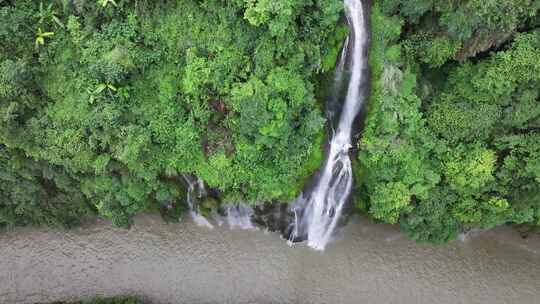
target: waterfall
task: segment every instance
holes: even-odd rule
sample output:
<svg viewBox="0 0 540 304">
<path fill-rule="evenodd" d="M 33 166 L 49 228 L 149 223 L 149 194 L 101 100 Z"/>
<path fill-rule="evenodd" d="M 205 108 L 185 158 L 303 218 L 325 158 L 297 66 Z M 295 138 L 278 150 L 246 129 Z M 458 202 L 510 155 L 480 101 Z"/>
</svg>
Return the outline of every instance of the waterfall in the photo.
<svg viewBox="0 0 540 304">
<path fill-rule="evenodd" d="M 328 153 L 324 164 L 312 189 L 303 192 L 294 202 L 292 206 L 292 211 L 295 217 L 290 240 L 307 239 L 308 246 L 318 250 L 323 250 L 329 241 L 342 213 L 343 209 L 352 189 L 352 170 L 349 152 L 351 145 L 351 133 L 354 121 L 362 105 L 364 97 L 361 93 L 360 86 L 365 76 L 366 60 L 366 47 L 367 43 L 365 19 L 361 0 L 344 0 L 348 25 L 351 32 L 346 42 L 335 72 L 335 84 L 339 87 L 346 69 L 350 76 L 347 92 L 337 127 L 331 134 Z M 347 61 L 350 66 L 345 66 Z"/>
<path fill-rule="evenodd" d="M 231 230 L 236 228 L 244 230 L 257 230 L 256 226 L 253 224 L 251 219 L 254 213 L 253 209 L 250 206 L 242 204 L 235 205 L 230 205 L 225 208 L 226 212 L 226 216 L 228 224 Z"/>
<path fill-rule="evenodd" d="M 201 214 L 199 206 L 199 201 L 208 195 L 203 180 L 190 174 L 181 174 L 187 185 L 187 202 L 189 209 L 190 215 L 194 221 L 199 226 L 211 229 L 215 227 L 206 217 Z M 229 204 L 224 206 L 222 210 L 225 215 L 225 219 L 231 229 L 255 230 L 258 228 L 253 224 L 251 219 L 254 213 L 253 208 L 244 204 Z M 214 210 L 210 216 L 218 226 L 221 226 L 223 222 L 223 216 L 219 215 Z"/>
<path fill-rule="evenodd" d="M 190 210 L 189 211 L 192 218 L 197 225 L 211 229 L 215 227 L 202 215 L 200 214 L 198 206 L 196 201 L 206 196 L 206 189 L 204 183 L 200 178 L 192 176 L 188 174 L 183 174 L 182 176 L 186 182 L 188 186 L 187 193 L 187 203 Z"/>
</svg>

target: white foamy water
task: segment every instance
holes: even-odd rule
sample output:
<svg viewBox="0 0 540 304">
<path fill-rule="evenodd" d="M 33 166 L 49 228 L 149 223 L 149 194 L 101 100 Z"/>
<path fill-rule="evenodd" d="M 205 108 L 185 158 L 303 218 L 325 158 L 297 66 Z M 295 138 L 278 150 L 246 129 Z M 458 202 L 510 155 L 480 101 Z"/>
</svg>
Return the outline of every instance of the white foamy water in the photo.
<svg viewBox="0 0 540 304">
<path fill-rule="evenodd" d="M 251 218 L 254 212 L 252 208 L 246 205 L 239 204 L 237 205 L 230 205 L 226 207 L 226 216 L 227 222 L 230 228 L 230 229 L 253 230 L 257 230 L 257 228 L 252 222 Z"/>
<path fill-rule="evenodd" d="M 215 228 L 205 217 L 200 214 L 196 203 L 196 199 L 200 199 L 206 195 L 206 191 L 203 180 L 199 178 L 196 178 L 187 174 L 182 175 L 188 186 L 187 193 L 187 203 L 190 210 L 189 211 L 190 215 L 194 221 L 198 226 L 205 227 L 211 229 Z"/>
<path fill-rule="evenodd" d="M 351 133 L 354 121 L 360 109 L 364 99 L 360 92 L 360 86 L 364 77 L 364 72 L 366 64 L 366 37 L 367 33 L 362 2 L 358 0 L 344 0 L 348 22 L 351 32 L 346 42 L 339 62 L 336 69 L 335 81 L 340 83 L 346 69 L 350 74 L 350 79 L 348 85 L 347 93 L 337 129 L 332 135 L 328 155 L 315 186 L 311 192 L 303 193 L 293 204 L 293 211 L 295 215 L 295 221 L 291 239 L 306 237 L 308 246 L 322 251 L 330 240 L 341 215 L 344 206 L 350 194 L 352 186 L 352 170 L 349 152 L 351 145 Z M 345 66 L 346 60 L 345 55 L 350 56 L 350 67 Z"/>
</svg>

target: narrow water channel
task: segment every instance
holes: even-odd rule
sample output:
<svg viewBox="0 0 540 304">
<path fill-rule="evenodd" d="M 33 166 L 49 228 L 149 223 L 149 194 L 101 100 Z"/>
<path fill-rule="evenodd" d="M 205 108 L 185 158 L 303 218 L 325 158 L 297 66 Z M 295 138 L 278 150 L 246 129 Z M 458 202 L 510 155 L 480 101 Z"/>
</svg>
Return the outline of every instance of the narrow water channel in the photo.
<svg viewBox="0 0 540 304">
<path fill-rule="evenodd" d="M 153 303 L 323 303 L 491 303 L 537 303 L 540 298 L 540 239 L 533 237 L 523 241 L 514 230 L 504 227 L 470 236 L 464 241 L 456 241 L 444 246 L 419 245 L 407 239 L 392 226 L 373 224 L 363 218 L 354 218 L 338 236 L 336 241 L 323 252 L 315 251 L 300 243 L 290 247 L 276 234 L 257 231 L 231 230 L 223 225 L 212 230 L 199 228 L 189 217 L 179 224 L 166 224 L 157 216 L 145 215 L 136 218 L 136 225 L 130 230 L 116 229 L 105 223 L 99 223 L 67 232 L 28 228 L 20 228 L 0 233 L 0 303 L 28 303 L 72 299 L 97 295 L 108 296 L 123 294 L 136 294 Z"/>
</svg>

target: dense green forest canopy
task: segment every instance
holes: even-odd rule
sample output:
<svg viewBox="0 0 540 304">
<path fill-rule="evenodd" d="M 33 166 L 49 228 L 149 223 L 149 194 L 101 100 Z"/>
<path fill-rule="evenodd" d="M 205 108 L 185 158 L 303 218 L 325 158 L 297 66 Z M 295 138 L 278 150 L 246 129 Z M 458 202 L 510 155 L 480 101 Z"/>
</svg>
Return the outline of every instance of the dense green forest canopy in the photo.
<svg viewBox="0 0 540 304">
<path fill-rule="evenodd" d="M 289 200 L 298 194 L 304 181 L 320 164 L 324 121 L 321 108 L 315 97 L 317 75 L 332 67 L 325 67 L 326 56 L 335 57 L 335 43 L 333 37 L 343 6 L 339 0 L 235 1 L 206 0 L 150 1 L 42 1 L 0 1 L 0 191 L 0 224 L 43 223 L 68 226 L 96 211 L 118 225 L 129 226 L 131 216 L 155 204 L 186 199 L 180 184 L 180 173 L 191 173 L 201 177 L 209 186 L 220 190 L 223 200 L 253 202 L 275 199 Z"/>
<path fill-rule="evenodd" d="M 532 0 L 506 1 L 415 1 L 385 0 L 375 2 L 371 15 L 372 35 L 371 65 L 373 74 L 372 93 L 365 129 L 360 144 L 359 164 L 362 177 L 359 188 L 365 192 L 359 206 L 377 219 L 391 223 L 399 223 L 412 238 L 420 241 L 443 242 L 456 237 L 460 231 L 472 228 L 489 228 L 506 222 L 540 224 L 540 2 Z"/>
<path fill-rule="evenodd" d="M 319 167 L 322 157 L 321 144 L 324 139 L 321 93 L 326 72 L 331 72 L 346 32 L 338 21 L 344 9 L 341 0 L 145 0 L 64 0 L 60 1 L 0 0 L 0 225 L 31 224 L 70 226 L 95 213 L 128 227 L 134 214 L 154 207 L 186 199 L 180 175 L 187 172 L 201 177 L 209 186 L 218 190 L 222 202 L 289 201 L 298 194 L 307 178 Z M 375 0 L 371 9 L 371 93 L 355 171 L 357 185 L 355 199 L 358 208 L 380 222 L 397 223 L 416 241 L 446 242 L 469 228 L 487 228 L 508 222 L 540 225 L 540 2 L 532 0 L 496 1 Z"/>
</svg>

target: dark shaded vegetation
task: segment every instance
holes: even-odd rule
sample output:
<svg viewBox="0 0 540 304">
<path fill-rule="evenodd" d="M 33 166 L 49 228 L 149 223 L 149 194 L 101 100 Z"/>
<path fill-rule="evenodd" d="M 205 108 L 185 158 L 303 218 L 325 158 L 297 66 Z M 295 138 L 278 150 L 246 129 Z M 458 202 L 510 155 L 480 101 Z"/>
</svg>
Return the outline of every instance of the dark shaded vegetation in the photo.
<svg viewBox="0 0 540 304">
<path fill-rule="evenodd" d="M 373 74 L 372 95 L 366 126 L 360 145 L 359 165 L 364 173 L 361 187 L 365 192 L 360 206 L 378 220 L 399 224 L 414 240 L 440 243 L 455 238 L 460 231 L 476 228 L 487 228 L 506 223 L 540 225 L 540 31 L 531 25 L 539 23 L 539 1 L 522 0 L 518 1 L 412 1 L 386 0 L 375 3 L 372 12 L 372 46 L 370 60 Z"/>
</svg>

